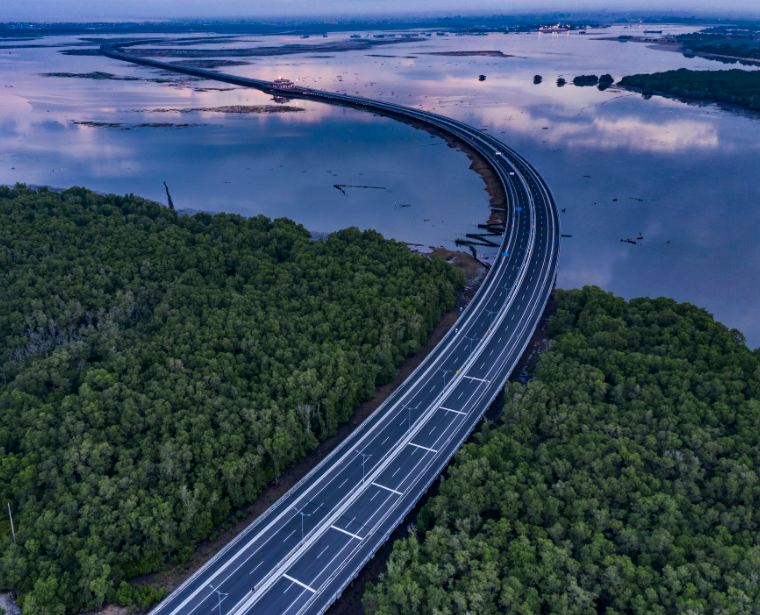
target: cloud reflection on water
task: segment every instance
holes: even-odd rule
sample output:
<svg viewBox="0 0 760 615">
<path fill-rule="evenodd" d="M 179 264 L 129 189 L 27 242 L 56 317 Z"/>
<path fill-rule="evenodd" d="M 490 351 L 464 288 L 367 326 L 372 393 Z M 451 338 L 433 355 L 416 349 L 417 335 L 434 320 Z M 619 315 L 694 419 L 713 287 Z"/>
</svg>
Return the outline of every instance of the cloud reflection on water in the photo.
<svg viewBox="0 0 760 615">
<path fill-rule="evenodd" d="M 374 58 L 365 52 L 336 53 L 325 59 L 308 55 L 259 58 L 224 71 L 270 79 L 283 75 L 309 86 L 347 91 L 440 112 L 488 129 L 530 160 L 547 180 L 562 208 L 562 230 L 574 237 L 562 239 L 559 286 L 596 284 L 624 295 L 666 295 L 705 306 L 731 326 L 740 326 L 754 345 L 760 342 L 760 286 L 752 284 L 760 267 L 760 248 L 755 236 L 760 224 L 756 185 L 747 179 L 757 174 L 758 119 L 658 98 L 643 100 L 638 94 L 556 85 L 556 77 L 608 72 L 614 75 L 677 68 L 723 68 L 710 61 L 637 46 L 567 36 L 557 39 L 527 35 L 491 35 L 484 37 L 445 37 L 415 44 L 402 44 L 379 52 L 393 57 Z M 191 207 L 289 216 L 320 232 L 356 223 L 404 240 L 448 245 L 483 219 L 488 207 L 480 180 L 467 170 L 468 160 L 428 135 L 369 114 L 295 100 L 304 112 L 237 116 L 206 112 L 157 114 L 149 109 L 273 104 L 269 96 L 242 88 L 218 92 L 216 83 L 182 81 L 160 84 L 148 80 L 167 75 L 101 58 L 61 56 L 56 50 L 29 50 L 0 63 L 0 83 L 13 84 L 12 95 L 0 88 L 0 182 L 18 180 L 62 186 L 80 182 L 101 190 L 130 191 L 163 200 L 163 179 L 170 183 L 175 200 Z M 76 127 L 71 120 L 137 123 L 164 122 L 203 124 L 189 129 L 133 129 Z M 54 70 L 80 72 L 100 70 L 143 79 L 139 82 L 41 78 L 38 73 Z M 421 52 L 493 49 L 520 57 L 430 56 Z M 337 192 L 334 183 L 384 185 L 387 190 Z M 646 239 L 633 245 L 619 241 L 642 232 Z M 272 45 L 289 37 L 262 37 L 261 44 Z M 534 74 L 544 75 L 541 85 L 533 85 Z"/>
</svg>

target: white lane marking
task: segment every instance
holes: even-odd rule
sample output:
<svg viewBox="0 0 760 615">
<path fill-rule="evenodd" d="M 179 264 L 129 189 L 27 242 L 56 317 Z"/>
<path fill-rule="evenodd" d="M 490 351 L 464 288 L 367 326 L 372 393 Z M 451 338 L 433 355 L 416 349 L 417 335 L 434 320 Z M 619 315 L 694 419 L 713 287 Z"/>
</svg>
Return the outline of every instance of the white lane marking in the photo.
<svg viewBox="0 0 760 615">
<path fill-rule="evenodd" d="M 398 467 L 393 473 L 391 477 L 391 478 L 395 477 L 396 474 L 400 471 L 401 467 Z"/>
<path fill-rule="evenodd" d="M 386 486 L 378 483 L 374 482 L 371 484 L 382 489 L 384 489 L 392 493 L 399 495 L 403 495 L 403 493 L 399 491 Z"/>
<path fill-rule="evenodd" d="M 373 501 L 378 494 L 380 492 L 375 492 L 370 499 L 370 501 Z"/>
<path fill-rule="evenodd" d="M 530 186 L 532 186 L 534 190 L 538 191 L 540 189 L 541 193 L 542 201 L 549 201 L 551 200 L 546 189 L 543 185 L 536 184 L 529 176 L 528 179 Z M 516 236 L 519 236 L 519 230 L 516 225 L 510 225 L 509 235 L 505 239 L 509 244 L 516 239 Z M 559 243 L 559 238 L 557 237 L 554 245 L 548 245 L 549 251 L 544 256 L 544 263 L 555 254 L 556 247 Z M 268 526 L 263 530 L 259 530 L 259 534 L 255 537 L 257 538 L 262 535 L 264 531 L 265 531 L 284 515 L 288 511 L 284 511 L 278 515 L 275 521 L 270 522 Z M 212 578 L 214 578 L 220 574 L 224 569 L 226 569 L 230 562 L 234 562 L 237 556 L 231 560 L 214 573 Z M 184 600 L 180 606 L 181 607 L 183 606 L 200 591 L 200 589 L 193 592 L 189 597 Z M 531 219 L 536 218 L 536 211 L 532 206 L 530 211 L 531 215 Z M 525 185 L 525 180 L 521 171 L 519 177 Z M 531 198 L 535 195 L 528 194 L 531 204 L 533 203 L 533 199 Z M 212 562 L 216 562 L 219 556 L 212 558 Z M 535 294 L 542 289 L 536 289 L 532 292 Z M 531 256 L 533 251 L 532 248 L 527 256 Z M 253 540 L 250 540 L 247 546 L 253 544 Z M 531 233 L 531 242 L 535 234 L 536 233 Z M 229 574 L 225 580 L 231 578 L 232 574 Z M 522 246 L 525 242 L 524 238 L 520 243 Z M 521 216 L 515 216 L 519 219 L 525 219 Z M 257 548 L 254 553 L 262 548 L 263 546 Z M 243 563 L 251 558 L 249 556 Z M 192 580 L 198 575 L 193 575 Z M 242 564 L 235 569 L 238 570 Z M 480 140 L 483 140 L 482 137 L 479 137 Z M 429 367 L 427 371 L 431 370 Z M 325 486 L 321 488 L 324 490 Z M 512 195 L 511 191 L 510 193 L 511 197 Z M 186 589 L 183 586 L 182 589 Z M 175 595 L 178 592 L 174 592 Z"/>
<path fill-rule="evenodd" d="M 307 590 L 311 591 L 312 593 L 316 593 L 317 590 L 314 589 L 291 576 L 285 573 L 283 573 L 283 577 Z"/>
<path fill-rule="evenodd" d="M 497 343 L 500 343 L 502 339 L 502 336 L 500 336 L 499 338 L 498 336 Z"/>
<path fill-rule="evenodd" d="M 468 402 L 475 397 L 481 399 L 486 394 L 486 390 L 481 387 L 477 387 L 475 392 L 473 394 L 468 400 Z M 369 526 L 373 519 L 368 519 L 363 525 L 362 523 L 362 528 Z M 357 549 L 361 547 L 358 545 L 352 548 L 355 550 L 351 553 L 355 553 Z M 510 352 L 505 349 L 502 353 L 507 352 Z M 496 369 L 495 367 L 492 367 L 492 371 Z M 527 328 L 527 324 L 523 326 Z M 513 335 L 517 334 L 516 331 Z M 345 549 L 340 552 L 342 553 Z M 333 559 L 330 563 L 332 563 Z M 374 514 L 373 517 L 374 519 Z"/>
<path fill-rule="evenodd" d="M 323 550 L 317 555 L 317 559 L 320 559 L 329 548 L 329 545 L 326 545 Z"/>
<path fill-rule="evenodd" d="M 347 481 L 348 483 L 348 478 L 346 478 L 339 486 L 338 484 L 338 489 L 342 488 L 346 483 Z"/>
<path fill-rule="evenodd" d="M 462 415 L 466 415 L 467 413 L 461 411 L 448 408 L 447 407 L 439 406 L 439 409 L 441 409 L 448 412 L 451 412 Z"/>
<path fill-rule="evenodd" d="M 284 543 L 296 532 L 295 528 L 293 531 L 284 538 L 282 542 Z"/>
<path fill-rule="evenodd" d="M 469 379 L 487 383 L 490 383 L 490 380 L 487 380 L 482 378 L 474 377 L 467 375 L 464 376 L 464 377 Z"/>
<path fill-rule="evenodd" d="M 433 392 L 435 389 L 435 385 L 433 385 L 429 390 L 429 392 Z"/>
<path fill-rule="evenodd" d="M 461 399 L 462 395 L 463 395 L 464 391 L 460 391 L 456 399 L 458 400 Z"/>
<path fill-rule="evenodd" d="M 249 575 L 254 573 L 263 563 L 263 561 L 262 561 L 253 568 L 249 573 Z"/>
<path fill-rule="evenodd" d="M 330 527 L 351 537 L 358 540 L 363 540 L 363 538 L 362 537 L 352 533 L 339 527 L 335 525 L 331 525 Z"/>
<path fill-rule="evenodd" d="M 493 355 L 494 351 L 494 349 L 491 349 L 488 355 L 489 357 Z"/>
<path fill-rule="evenodd" d="M 386 436 L 386 437 L 381 443 L 381 445 L 385 444 L 385 443 L 389 438 L 391 436 Z"/>
<path fill-rule="evenodd" d="M 526 322 L 526 323 L 523 327 L 524 330 L 528 325 L 529 323 Z M 264 590 L 260 588 L 258 591 L 260 592 Z M 534 293 L 535 294 L 539 289 L 533 291 Z M 420 445 L 415 445 L 418 447 L 416 448 L 421 448 Z M 484 380 L 480 379 L 484 382 L 488 382 L 485 380 Z M 409 444 L 409 442 L 405 443 L 408 444 Z M 250 599 L 247 601 L 250 602 Z M 490 333 L 490 328 L 489 331 Z"/>
<path fill-rule="evenodd" d="M 427 447 L 411 442 L 407 443 L 411 446 L 425 450 L 429 452 L 435 453 L 439 452 L 437 450 Z"/>
</svg>

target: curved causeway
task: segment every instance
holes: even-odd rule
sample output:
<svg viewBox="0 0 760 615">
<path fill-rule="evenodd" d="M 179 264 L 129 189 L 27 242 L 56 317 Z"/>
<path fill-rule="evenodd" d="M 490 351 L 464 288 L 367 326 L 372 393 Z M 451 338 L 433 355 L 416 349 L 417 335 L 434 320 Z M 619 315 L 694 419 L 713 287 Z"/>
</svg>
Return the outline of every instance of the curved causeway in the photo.
<svg viewBox="0 0 760 615">
<path fill-rule="evenodd" d="M 453 327 L 423 362 L 374 413 L 281 498 L 155 608 L 153 615 L 258 614 L 278 615 L 324 613 L 421 498 L 477 424 L 513 371 L 539 322 L 555 282 L 559 242 L 557 210 L 547 185 L 528 162 L 495 138 L 461 122 L 437 114 L 365 98 L 305 88 L 280 88 L 272 82 L 241 77 L 133 56 L 123 50 L 126 45 L 102 45 L 101 53 L 114 59 L 258 89 L 273 94 L 353 107 L 408 121 L 443 133 L 475 150 L 492 168 L 507 194 L 506 228 L 498 256 L 478 291 Z"/>
</svg>

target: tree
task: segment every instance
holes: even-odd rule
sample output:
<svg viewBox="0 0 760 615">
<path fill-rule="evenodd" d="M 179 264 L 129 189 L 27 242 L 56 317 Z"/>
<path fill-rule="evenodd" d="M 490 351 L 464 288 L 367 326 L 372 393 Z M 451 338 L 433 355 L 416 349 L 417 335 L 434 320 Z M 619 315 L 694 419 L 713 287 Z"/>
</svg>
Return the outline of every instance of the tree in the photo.
<svg viewBox="0 0 760 615">
<path fill-rule="evenodd" d="M 665 299 L 638 299 L 628 302 L 592 287 L 577 291 L 557 291 L 550 327 L 552 345 L 540 358 L 534 380 L 527 385 L 511 384 L 506 387 L 504 411 L 497 425 L 487 425 L 457 455 L 436 495 L 421 509 L 411 535 L 395 543 L 385 572 L 364 594 L 367 613 L 445 612 L 588 613 L 754 612 L 759 604 L 760 512 L 760 357 L 745 346 L 743 339 L 694 306 Z"/>
</svg>

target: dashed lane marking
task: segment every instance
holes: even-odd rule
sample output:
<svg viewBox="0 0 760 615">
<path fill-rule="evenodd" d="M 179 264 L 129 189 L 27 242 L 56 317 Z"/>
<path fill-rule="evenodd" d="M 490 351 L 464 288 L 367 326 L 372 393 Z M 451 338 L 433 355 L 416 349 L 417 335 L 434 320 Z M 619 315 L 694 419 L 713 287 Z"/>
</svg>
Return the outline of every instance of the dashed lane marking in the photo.
<svg viewBox="0 0 760 615">
<path fill-rule="evenodd" d="M 323 550 L 317 555 L 317 559 L 321 559 L 321 558 L 324 554 L 329 548 L 329 545 L 326 545 Z"/>
<path fill-rule="evenodd" d="M 373 481 L 372 485 L 388 491 L 400 496 L 404 494 L 403 493 L 399 491 L 386 486 Z"/>
<path fill-rule="evenodd" d="M 364 539 L 363 538 L 346 530 L 335 525 L 331 525 L 330 527 L 351 537 L 360 541 Z"/>
<path fill-rule="evenodd" d="M 407 443 L 411 446 L 428 451 L 433 453 L 437 453 L 438 451 L 434 449 L 427 447 L 411 442 Z"/>
<path fill-rule="evenodd" d="M 283 577 L 307 590 L 312 591 L 310 592 L 315 593 L 318 591 L 306 584 L 285 573 L 283 573 Z"/>
<path fill-rule="evenodd" d="M 448 412 L 451 412 L 462 415 L 466 415 L 466 413 L 461 411 L 448 408 L 447 407 L 439 406 L 439 409 L 441 409 Z"/>
</svg>

